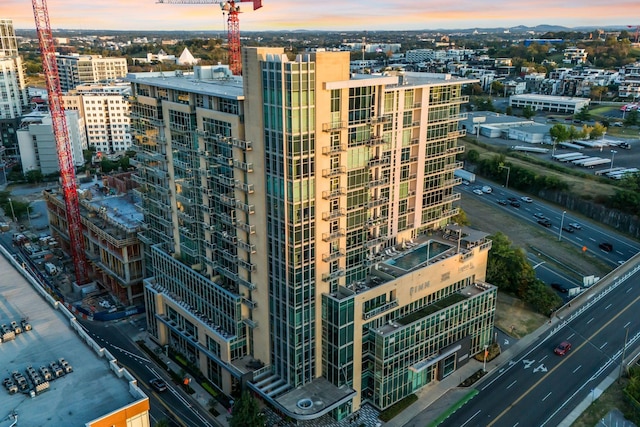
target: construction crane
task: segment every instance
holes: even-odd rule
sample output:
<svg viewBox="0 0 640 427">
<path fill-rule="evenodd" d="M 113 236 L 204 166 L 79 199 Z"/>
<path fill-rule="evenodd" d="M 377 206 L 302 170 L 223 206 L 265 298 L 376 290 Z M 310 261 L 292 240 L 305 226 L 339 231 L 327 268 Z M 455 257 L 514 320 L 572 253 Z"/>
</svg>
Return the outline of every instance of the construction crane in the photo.
<svg viewBox="0 0 640 427">
<path fill-rule="evenodd" d="M 51 116 L 60 172 L 60 178 L 66 210 L 71 255 L 74 262 L 76 282 L 80 285 L 88 283 L 88 275 L 78 198 L 75 172 L 71 152 L 71 147 L 62 98 L 62 94 L 55 52 L 54 41 L 48 15 L 46 0 L 32 0 L 34 16 L 41 54 Z"/>
<path fill-rule="evenodd" d="M 253 11 L 262 7 L 262 0 L 231 0 L 157 0 L 157 3 L 166 4 L 219 4 L 223 12 L 228 14 L 227 25 L 227 32 L 229 55 L 229 65 L 230 69 L 234 75 L 242 75 L 242 68 L 240 46 L 240 37 L 239 20 L 240 6 L 235 3 L 248 2 L 253 3 Z"/>
</svg>

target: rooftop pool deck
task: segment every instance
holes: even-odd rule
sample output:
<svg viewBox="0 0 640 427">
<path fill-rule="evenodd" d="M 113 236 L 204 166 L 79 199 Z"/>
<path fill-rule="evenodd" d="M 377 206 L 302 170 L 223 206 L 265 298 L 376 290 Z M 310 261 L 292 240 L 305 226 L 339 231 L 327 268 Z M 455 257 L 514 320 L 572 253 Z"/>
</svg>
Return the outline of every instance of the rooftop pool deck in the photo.
<svg viewBox="0 0 640 427">
<path fill-rule="evenodd" d="M 419 244 L 398 256 L 398 257 L 386 260 L 385 263 L 405 271 L 410 271 L 436 258 L 453 248 L 453 246 L 443 242 L 432 240 L 428 240 L 426 243 Z"/>
</svg>

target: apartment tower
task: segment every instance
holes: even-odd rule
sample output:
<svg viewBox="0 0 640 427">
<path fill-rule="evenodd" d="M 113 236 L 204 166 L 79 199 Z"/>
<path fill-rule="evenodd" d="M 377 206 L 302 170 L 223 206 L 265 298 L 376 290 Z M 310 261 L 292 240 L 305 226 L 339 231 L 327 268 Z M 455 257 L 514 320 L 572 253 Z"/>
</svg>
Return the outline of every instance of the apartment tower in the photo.
<svg viewBox="0 0 640 427">
<path fill-rule="evenodd" d="M 160 343 L 184 355 L 225 392 L 234 394 L 246 386 L 282 413 L 297 420 L 311 420 L 325 416 L 341 420 L 368 403 L 381 410 L 421 388 L 448 375 L 491 341 L 496 288 L 484 282 L 489 241 L 486 235 L 449 224 L 457 213 L 454 171 L 462 166 L 455 156 L 463 150 L 458 144 L 463 85 L 476 81 L 421 73 L 382 76 L 350 74 L 348 52 L 318 52 L 288 58 L 281 48 L 247 48 L 243 50 L 243 78 L 232 77 L 223 67 L 196 67 L 193 75 L 130 74 L 133 92 L 132 121 L 138 155 L 136 161 L 147 230 L 140 236 L 149 247 L 150 278 L 144 284 L 150 334 Z"/>
</svg>

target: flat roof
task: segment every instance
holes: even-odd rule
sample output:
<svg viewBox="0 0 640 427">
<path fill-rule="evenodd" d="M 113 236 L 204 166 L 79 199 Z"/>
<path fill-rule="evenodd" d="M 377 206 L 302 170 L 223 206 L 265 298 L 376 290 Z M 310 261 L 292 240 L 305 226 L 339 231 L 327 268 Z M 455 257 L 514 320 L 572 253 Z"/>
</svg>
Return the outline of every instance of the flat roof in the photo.
<svg viewBox="0 0 640 427">
<path fill-rule="evenodd" d="M 238 77 L 228 79 L 224 78 L 217 79 L 207 78 L 198 79 L 192 74 L 186 73 L 182 75 L 177 75 L 171 72 L 161 73 L 129 73 L 125 80 L 137 84 L 143 84 L 193 93 L 239 99 L 243 99 L 244 93 L 242 79 Z"/>
<path fill-rule="evenodd" d="M 522 124 L 535 123 L 531 120 L 523 118 L 504 114 L 489 112 L 469 112 L 466 119 L 461 122 L 464 123 L 473 123 L 473 119 L 478 118 L 484 119 L 485 120 L 476 124 L 481 126 L 485 126 L 495 124 Z"/>
<path fill-rule="evenodd" d="M 20 324 L 21 319 L 27 318 L 33 330 L 16 335 L 14 339 L 0 344 L 0 365 L 2 369 L 2 379 L 9 377 L 13 371 L 19 371 L 27 378 L 26 368 L 30 365 L 37 370 L 42 366 L 63 357 L 73 368 L 72 372 L 50 382 L 50 389 L 33 397 L 23 393 L 9 394 L 3 386 L 0 392 L 0 427 L 8 426 L 13 422 L 6 417 L 13 410 L 18 411 L 19 425 L 32 426 L 80 426 L 146 398 L 144 395 L 137 397 L 131 395 L 129 381 L 117 377 L 111 370 L 107 360 L 98 356 L 77 334 L 70 326 L 70 321 L 63 313 L 53 308 L 10 263 L 0 250 L 0 269 L 2 276 L 0 283 L 0 323 L 9 325 L 12 320 Z"/>
<path fill-rule="evenodd" d="M 523 94 L 521 95 L 512 95 L 509 99 L 514 99 L 533 100 L 545 102 L 558 102 L 569 103 L 588 102 L 591 100 L 588 98 L 573 97 L 563 96 L 559 96 L 536 94 Z"/>
</svg>

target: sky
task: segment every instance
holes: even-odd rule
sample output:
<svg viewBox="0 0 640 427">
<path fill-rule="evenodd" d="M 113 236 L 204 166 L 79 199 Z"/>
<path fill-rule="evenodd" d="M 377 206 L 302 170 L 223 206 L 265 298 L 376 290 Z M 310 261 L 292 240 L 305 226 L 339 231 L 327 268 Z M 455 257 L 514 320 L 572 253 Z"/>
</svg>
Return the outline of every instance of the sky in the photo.
<svg viewBox="0 0 640 427">
<path fill-rule="evenodd" d="M 263 7 L 253 12 L 251 2 L 241 3 L 240 28 L 247 31 L 320 30 L 339 31 L 448 29 L 529 26 L 544 24 L 561 25 L 569 27 L 586 26 L 590 27 L 640 25 L 640 2 L 634 0 L 385 0 L 263 0 Z M 176 4 L 157 4 L 155 0 L 47 0 L 51 28 L 121 30 L 192 30 L 225 31 L 224 18 L 217 4 L 192 5 Z M 0 0 L 0 19 L 12 19 L 16 29 L 31 29 L 35 27 L 31 3 L 26 0 Z M 213 4 L 223 0 L 211 0 Z"/>
</svg>

